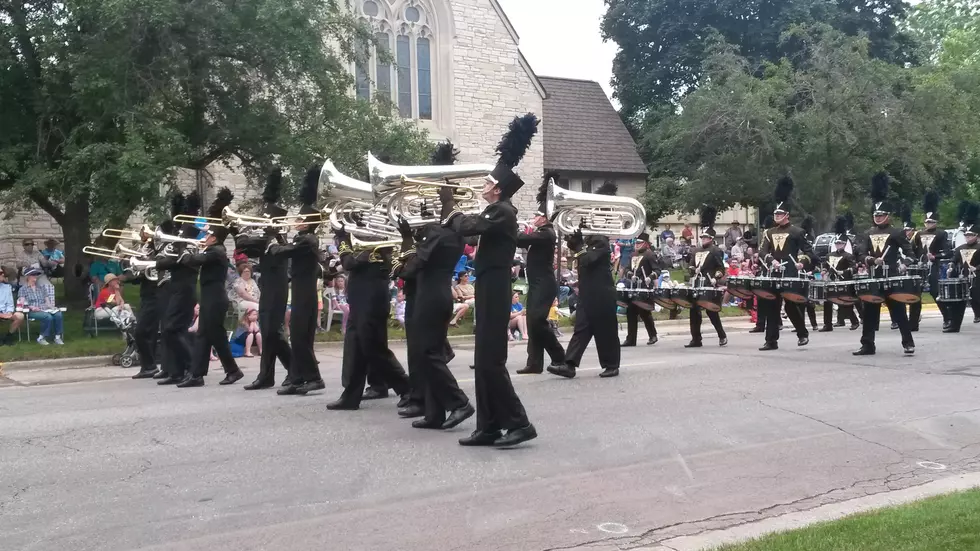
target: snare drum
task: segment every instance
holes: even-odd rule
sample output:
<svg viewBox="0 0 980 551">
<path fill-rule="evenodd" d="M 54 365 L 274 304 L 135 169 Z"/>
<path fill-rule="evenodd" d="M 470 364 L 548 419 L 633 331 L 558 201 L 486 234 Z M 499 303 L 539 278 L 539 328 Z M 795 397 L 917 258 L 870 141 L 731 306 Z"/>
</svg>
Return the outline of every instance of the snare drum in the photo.
<svg viewBox="0 0 980 551">
<path fill-rule="evenodd" d="M 633 303 L 638 307 L 644 310 L 651 311 L 655 309 L 655 303 L 654 296 L 657 289 L 644 283 L 639 283 L 635 289 L 635 293 L 633 297 Z"/>
<path fill-rule="evenodd" d="M 728 278 L 727 289 L 730 294 L 741 299 L 749 300 L 755 297 L 751 289 L 751 284 L 752 278 L 741 276 L 733 276 Z"/>
<path fill-rule="evenodd" d="M 685 287 L 678 287 L 672 289 L 671 299 L 674 305 L 684 308 L 690 308 L 695 301 L 693 289 Z"/>
<path fill-rule="evenodd" d="M 717 289 L 712 287 L 701 287 L 693 289 L 695 298 L 697 305 L 707 310 L 714 312 L 718 312 L 721 310 L 725 292 L 721 289 Z"/>
<path fill-rule="evenodd" d="M 970 284 L 968 279 L 953 278 L 951 279 L 942 279 L 938 281 L 939 292 L 936 300 L 940 302 L 963 302 L 969 299 L 970 293 Z"/>
<path fill-rule="evenodd" d="M 886 279 L 881 279 L 864 278 L 855 280 L 855 293 L 861 301 L 874 304 L 880 304 L 884 303 L 887 297 L 886 286 Z"/>
<path fill-rule="evenodd" d="M 676 308 L 676 304 L 672 300 L 672 289 L 668 288 L 657 288 L 652 290 L 650 297 L 653 302 L 663 308 L 670 309 Z"/>
<path fill-rule="evenodd" d="M 828 282 L 821 280 L 819 281 L 815 280 L 810 282 L 808 298 L 810 302 L 821 304 L 827 300 L 827 292 Z"/>
<path fill-rule="evenodd" d="M 780 280 L 779 278 L 765 277 L 757 277 L 752 279 L 751 284 L 751 290 L 754 295 L 764 299 L 773 300 L 777 298 L 779 293 L 778 283 Z"/>
<path fill-rule="evenodd" d="M 855 285 L 855 281 L 845 281 L 831 281 L 826 283 L 826 298 L 829 302 L 840 305 L 847 306 L 857 303 L 859 300 L 856 294 Z"/>
<path fill-rule="evenodd" d="M 809 289 L 810 281 L 805 279 L 793 278 L 778 279 L 781 294 L 784 299 L 796 303 L 807 303 L 809 296 Z"/>
<path fill-rule="evenodd" d="M 902 303 L 911 304 L 920 302 L 922 290 L 922 278 L 915 276 L 900 276 L 886 279 L 886 291 L 890 299 Z"/>
</svg>

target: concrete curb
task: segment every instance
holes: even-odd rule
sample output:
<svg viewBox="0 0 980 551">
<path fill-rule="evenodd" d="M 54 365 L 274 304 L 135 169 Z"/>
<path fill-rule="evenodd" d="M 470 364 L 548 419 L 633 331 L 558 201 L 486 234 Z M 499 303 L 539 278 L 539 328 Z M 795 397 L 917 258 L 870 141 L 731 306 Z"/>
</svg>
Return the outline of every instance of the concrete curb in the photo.
<svg viewBox="0 0 980 551">
<path fill-rule="evenodd" d="M 810 510 L 791 513 L 727 529 L 710 531 L 694 536 L 683 536 L 665 540 L 652 547 L 637 548 L 637 550 L 656 551 L 669 549 L 675 551 L 696 551 L 715 548 L 722 545 L 740 542 L 761 537 L 771 533 L 793 530 L 817 523 L 835 520 L 855 514 L 904 504 L 952 492 L 971 489 L 980 486 L 980 471 L 953 476 L 906 489 L 892 491 L 825 505 Z"/>
</svg>

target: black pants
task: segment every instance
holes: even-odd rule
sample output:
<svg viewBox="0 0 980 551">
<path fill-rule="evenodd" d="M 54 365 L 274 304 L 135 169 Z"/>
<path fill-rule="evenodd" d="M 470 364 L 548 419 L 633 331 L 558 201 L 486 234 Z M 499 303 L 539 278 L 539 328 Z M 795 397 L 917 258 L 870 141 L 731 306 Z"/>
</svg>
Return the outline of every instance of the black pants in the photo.
<svg viewBox="0 0 980 551">
<path fill-rule="evenodd" d="M 595 337 L 597 353 L 600 365 L 604 369 L 616 369 L 620 367 L 621 352 L 618 337 L 618 323 L 615 316 L 604 316 L 597 320 L 591 320 L 586 309 L 580 308 L 577 312 L 572 336 L 566 351 L 565 363 L 572 367 L 578 367 L 585 350 L 591 340 Z"/>
<path fill-rule="evenodd" d="M 475 309 L 479 317 L 475 342 L 475 385 L 477 408 L 477 429 L 484 432 L 525 428 L 529 423 L 525 409 L 514 388 L 506 366 L 508 350 L 508 332 L 511 310 L 512 285 L 509 267 L 494 267 L 478 273 L 475 289 Z"/>
<path fill-rule="evenodd" d="M 773 300 L 765 299 L 759 299 L 759 318 L 765 317 L 766 343 L 778 343 L 781 321 L 780 319 L 783 306 L 783 298 L 779 297 Z M 786 309 L 786 313 L 797 332 L 797 337 L 801 339 L 808 338 L 809 332 L 804 321 L 801 308 L 795 304 L 790 304 Z"/>
<path fill-rule="evenodd" d="M 321 377 L 314 349 L 314 342 L 317 323 L 317 303 L 316 298 L 298 297 L 294 288 L 292 309 L 290 317 L 291 363 L 289 374 L 290 379 L 293 384 L 320 381 Z"/>
<path fill-rule="evenodd" d="M 817 329 L 817 318 L 815 308 L 815 304 L 811 302 L 808 302 L 804 305 L 800 305 L 801 308 L 805 309 L 810 322 L 812 328 Z"/>
<path fill-rule="evenodd" d="M 838 321 L 843 324 L 845 319 L 849 319 L 852 325 L 858 325 L 859 320 L 853 305 L 846 306 L 844 305 L 836 305 L 838 310 Z M 826 300 L 824 304 L 823 319 L 824 327 L 832 329 L 834 321 L 833 316 L 835 303 Z"/>
<path fill-rule="evenodd" d="M 162 305 L 159 299 L 159 292 L 142 296 L 134 337 L 136 346 L 140 359 L 141 371 L 150 372 L 155 371 L 158 359 L 156 353 L 158 337 L 160 330 L 160 319 L 162 311 Z"/>
<path fill-rule="evenodd" d="M 161 333 L 161 340 L 166 350 L 164 354 L 165 370 L 170 377 L 182 379 L 192 367 L 190 338 L 188 329 L 193 320 L 193 312 L 196 299 L 193 287 L 185 288 L 187 284 L 170 281 L 167 285 L 171 287 L 163 318 Z"/>
<path fill-rule="evenodd" d="M 231 374 L 240 371 L 237 363 L 231 352 L 227 334 L 224 325 L 224 320 L 227 313 L 228 301 L 222 290 L 210 290 L 202 289 L 202 297 L 217 297 L 203 302 L 201 306 L 197 333 L 195 337 L 192 355 L 192 376 L 201 377 L 208 375 L 210 360 L 210 352 L 213 347 L 219 359 L 226 374 Z"/>
<path fill-rule="evenodd" d="M 547 316 L 550 308 L 529 308 L 527 312 L 527 328 L 529 336 L 527 347 L 527 356 L 526 368 L 530 370 L 543 371 L 544 352 L 547 351 L 552 364 L 562 364 L 565 360 L 565 351 L 548 322 Z"/>
<path fill-rule="evenodd" d="M 950 321 L 950 314 L 949 303 L 937 301 L 938 295 L 938 281 L 935 286 L 931 286 L 929 294 L 932 296 L 942 316 L 944 325 Z M 922 303 L 920 302 L 909 305 L 909 319 L 910 323 L 913 328 L 918 328 L 921 317 Z"/>
<path fill-rule="evenodd" d="M 861 341 L 862 347 L 875 349 L 875 334 L 879 328 L 881 312 L 881 304 L 864 303 L 864 323 Z M 887 300 L 886 304 L 892 319 L 899 327 L 902 337 L 903 346 L 914 346 L 914 342 L 909 323 L 903 303 Z"/>
<path fill-rule="evenodd" d="M 409 366 L 417 373 L 412 388 L 413 395 L 418 391 L 415 385 L 422 385 L 422 390 L 426 419 L 435 422 L 446 421 L 446 412 L 461 408 L 469 402 L 466 395 L 459 387 L 456 379 L 447 366 L 448 325 L 452 315 L 452 303 L 448 294 L 445 304 L 433 304 L 428 308 L 415 312 L 411 325 L 414 345 L 410 347 Z"/>
<path fill-rule="evenodd" d="M 975 281 L 971 289 L 969 298 L 967 301 L 936 303 L 945 305 L 948 312 L 950 324 L 950 328 L 957 331 L 960 330 L 968 303 L 974 312 L 974 317 L 980 317 L 980 289 L 980 285 Z"/>
<path fill-rule="evenodd" d="M 692 338 L 692 342 L 701 344 L 702 340 L 701 326 L 702 322 L 702 310 L 705 310 L 695 303 L 690 309 L 690 326 Z M 722 324 L 721 318 L 718 312 L 708 310 L 706 314 L 718 335 L 719 339 L 726 339 L 727 335 Z"/>
<path fill-rule="evenodd" d="M 411 389 L 408 374 L 388 347 L 387 338 L 387 315 L 381 312 L 362 312 L 348 324 L 344 340 L 344 353 L 342 373 L 344 388 L 341 398 L 346 404 L 353 406 L 359 405 L 370 374 L 380 389 L 392 388 L 398 395 L 407 394 Z"/>
<path fill-rule="evenodd" d="M 624 344 L 635 345 L 637 341 L 638 319 L 642 319 L 649 339 L 651 339 L 657 336 L 657 330 L 651 312 L 640 307 L 630 301 L 626 309 L 627 327 L 627 336 Z"/>
<path fill-rule="evenodd" d="M 289 342 L 285 336 L 284 320 L 280 319 L 279 323 L 275 325 L 270 323 L 268 327 L 260 323 L 260 331 L 263 341 L 263 347 L 260 359 L 260 370 L 257 380 L 272 384 L 275 380 L 275 367 L 277 358 L 283 366 L 288 374 L 292 364 L 292 354 Z"/>
</svg>

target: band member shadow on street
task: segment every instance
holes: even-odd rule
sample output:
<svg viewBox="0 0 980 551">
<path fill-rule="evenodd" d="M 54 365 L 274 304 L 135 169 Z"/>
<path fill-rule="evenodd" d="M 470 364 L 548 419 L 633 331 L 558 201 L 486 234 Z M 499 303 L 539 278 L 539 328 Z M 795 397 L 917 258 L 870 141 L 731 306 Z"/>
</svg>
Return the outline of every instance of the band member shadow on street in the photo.
<svg viewBox="0 0 980 551">
<path fill-rule="evenodd" d="M 693 253 L 694 263 L 691 267 L 696 288 L 717 288 L 720 282 L 726 273 L 726 268 L 723 251 L 716 245 L 714 239 L 716 234 L 714 227 L 717 211 L 714 207 L 704 205 L 701 210 L 700 231 L 701 246 Z M 703 346 L 701 328 L 703 310 L 707 310 L 707 315 L 719 338 L 719 346 L 726 347 L 728 340 L 718 311 L 704 308 L 700 303 L 694 302 L 690 309 L 690 327 L 692 339 L 684 348 L 698 348 Z M 715 306 L 708 304 L 708 306 L 720 308 L 720 303 Z"/>
</svg>

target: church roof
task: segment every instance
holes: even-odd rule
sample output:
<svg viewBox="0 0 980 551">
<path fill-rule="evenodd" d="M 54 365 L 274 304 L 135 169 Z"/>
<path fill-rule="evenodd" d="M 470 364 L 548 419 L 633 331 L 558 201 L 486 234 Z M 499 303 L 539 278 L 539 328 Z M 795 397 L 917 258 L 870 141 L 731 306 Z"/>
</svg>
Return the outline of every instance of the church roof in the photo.
<svg viewBox="0 0 980 551">
<path fill-rule="evenodd" d="M 540 80 L 548 93 L 543 101 L 544 149 L 544 170 L 603 172 L 646 175 L 647 170 L 637 151 L 635 142 L 599 84 L 593 81 L 541 76 Z"/>
</svg>

